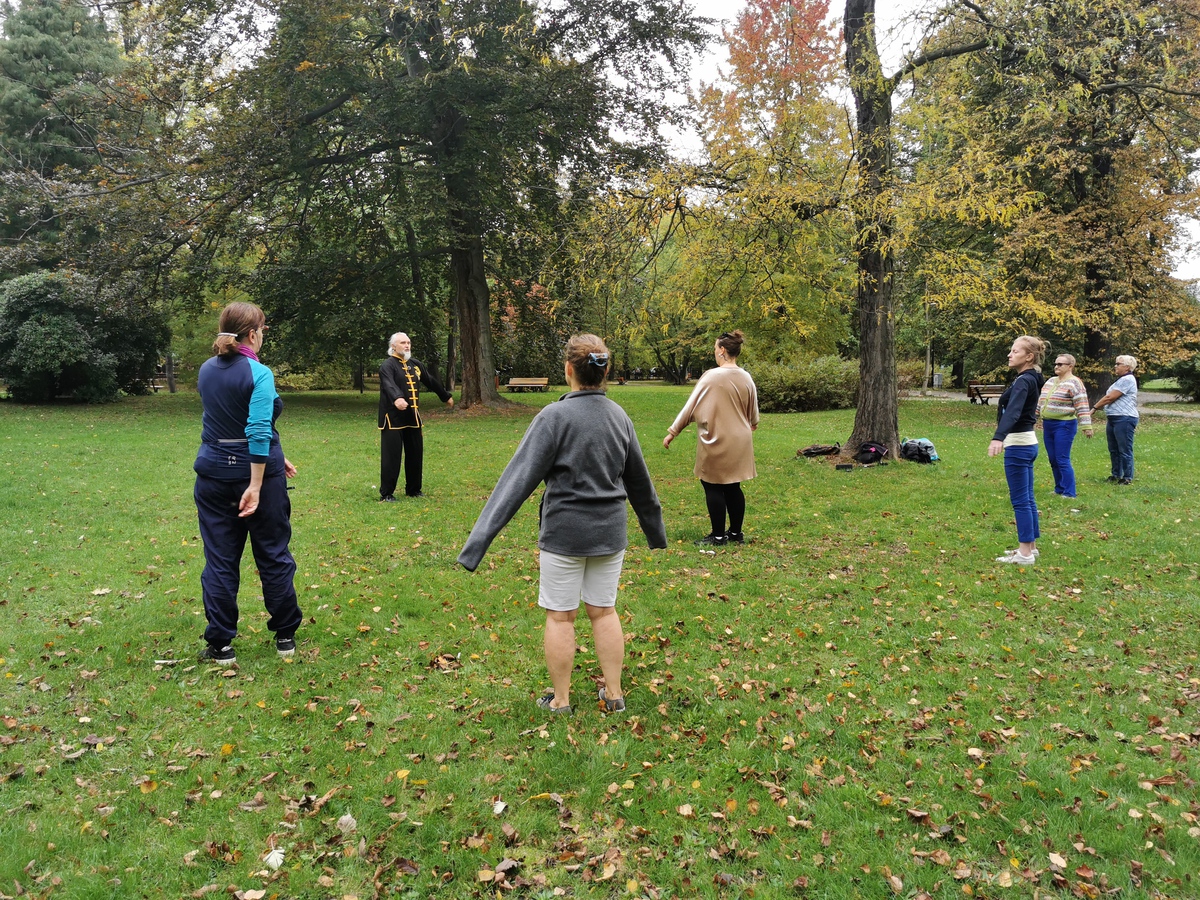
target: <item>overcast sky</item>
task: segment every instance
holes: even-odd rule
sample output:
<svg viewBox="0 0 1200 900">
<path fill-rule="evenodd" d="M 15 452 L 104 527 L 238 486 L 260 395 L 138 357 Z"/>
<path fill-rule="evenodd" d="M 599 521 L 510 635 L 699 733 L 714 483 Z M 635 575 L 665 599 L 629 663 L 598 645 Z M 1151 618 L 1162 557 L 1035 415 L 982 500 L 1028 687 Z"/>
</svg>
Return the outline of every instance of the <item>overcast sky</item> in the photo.
<svg viewBox="0 0 1200 900">
<path fill-rule="evenodd" d="M 934 0 L 876 0 L 877 38 L 885 72 L 894 71 L 903 55 L 914 47 L 916 34 L 912 28 L 905 28 L 903 22 L 916 12 L 934 6 Z M 1176 260 L 1176 277 L 1188 279 L 1200 278 L 1200 231 L 1200 225 L 1193 220 L 1183 229 L 1193 246 Z M 736 16 L 745 5 L 740 0 L 692 0 L 694 8 L 700 14 L 718 21 L 718 36 L 720 32 L 720 24 L 731 27 Z M 693 77 L 693 84 L 715 80 L 719 66 L 725 63 L 727 56 L 724 48 L 719 40 L 712 45 L 711 52 L 698 62 Z M 686 152 L 698 149 L 699 141 L 696 135 L 679 134 L 667 136 L 677 148 Z M 840 12 L 843 7 L 839 0 L 831 0 L 831 12 L 840 19 Z"/>
</svg>

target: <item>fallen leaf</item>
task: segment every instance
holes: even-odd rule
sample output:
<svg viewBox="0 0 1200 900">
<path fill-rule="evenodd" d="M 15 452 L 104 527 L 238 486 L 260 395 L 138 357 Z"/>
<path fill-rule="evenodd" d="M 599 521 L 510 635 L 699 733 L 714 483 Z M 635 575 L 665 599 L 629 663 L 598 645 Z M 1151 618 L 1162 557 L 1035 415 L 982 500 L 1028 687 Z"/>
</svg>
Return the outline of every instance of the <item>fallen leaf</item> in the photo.
<svg viewBox="0 0 1200 900">
<path fill-rule="evenodd" d="M 695 818 L 695 813 L 693 807 L 689 804 L 683 804 L 677 808 L 678 814 L 685 818 L 692 819 L 690 818 Z"/>
<path fill-rule="evenodd" d="M 353 815 L 348 813 L 341 816 L 337 822 L 338 829 L 344 834 L 350 834 L 357 830 L 357 822 Z"/>
</svg>

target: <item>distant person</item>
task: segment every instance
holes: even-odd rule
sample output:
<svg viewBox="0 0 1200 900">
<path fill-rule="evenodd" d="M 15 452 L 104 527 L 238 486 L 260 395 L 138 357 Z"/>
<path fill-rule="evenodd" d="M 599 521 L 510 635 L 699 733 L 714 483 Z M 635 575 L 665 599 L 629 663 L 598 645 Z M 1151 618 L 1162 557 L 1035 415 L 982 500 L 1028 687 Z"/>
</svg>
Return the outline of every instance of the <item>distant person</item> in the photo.
<svg viewBox="0 0 1200 900">
<path fill-rule="evenodd" d="M 1053 376 L 1044 383 L 1038 405 L 1038 412 L 1042 419 L 1044 439 L 1048 459 L 1053 473 L 1056 494 L 1070 498 L 1076 497 L 1076 479 L 1071 460 L 1071 451 L 1078 429 L 1082 427 L 1087 438 L 1092 438 L 1094 433 L 1086 389 L 1081 380 L 1074 375 L 1075 356 L 1063 353 L 1056 356 Z"/>
<path fill-rule="evenodd" d="M 214 356 L 201 366 L 196 384 L 203 406 L 201 443 L 194 465 L 196 476 L 194 494 L 206 563 L 200 579 L 207 626 L 204 635 L 207 645 L 200 658 L 224 667 L 237 662 L 232 642 L 237 635 L 240 565 L 247 535 L 261 582 L 264 604 L 270 616 L 266 626 L 274 635 L 279 657 L 295 655 L 295 634 L 303 619 L 293 582 L 297 566 L 289 550 L 291 506 L 285 481 L 296 475 L 296 467 L 284 457 L 275 423 L 284 406 L 276 391 L 272 372 L 257 359 L 268 327 L 262 310 L 252 303 L 234 302 L 225 307 L 218 318 L 220 331 L 213 345 Z"/>
<path fill-rule="evenodd" d="M 1016 521 L 1018 548 L 997 558 L 997 562 L 1024 566 L 1033 564 L 1039 553 L 1035 544 L 1040 534 L 1034 487 L 1033 465 L 1038 453 L 1038 443 L 1035 431 L 1037 409 L 1043 383 L 1040 367 L 1045 355 L 1046 344 L 1037 337 L 1025 335 L 1015 340 L 1008 354 L 1008 366 L 1018 372 L 1017 376 L 999 398 L 997 410 L 997 427 L 988 449 L 988 457 L 1003 455 L 1006 478 Z"/>
<path fill-rule="evenodd" d="M 1111 464 L 1111 475 L 1105 480 L 1122 485 L 1131 485 L 1134 475 L 1134 462 L 1133 457 L 1134 437 L 1140 416 L 1137 405 L 1138 384 L 1134 375 L 1138 365 L 1137 358 L 1127 355 L 1116 356 L 1114 369 L 1117 379 L 1102 398 L 1096 402 L 1092 412 L 1106 407 L 1107 423 L 1106 432 Z"/>
<path fill-rule="evenodd" d="M 626 500 L 632 505 L 650 548 L 665 548 L 667 543 L 660 502 L 653 487 L 632 422 L 620 406 L 607 398 L 604 390 L 610 355 L 602 340 L 591 333 L 571 336 L 565 350 L 565 374 L 570 391 L 537 413 L 479 516 L 457 561 L 473 572 L 496 536 L 543 480 L 546 486 L 539 509 L 540 578 L 538 603 L 546 610 L 544 650 L 553 690 L 536 700 L 538 706 L 554 714 L 571 714 L 570 686 L 576 646 L 575 621 L 581 600 L 592 625 L 596 654 L 605 682 L 598 695 L 608 713 L 626 709 L 622 683 L 624 636 L 615 606 L 628 536 Z"/>
<path fill-rule="evenodd" d="M 759 425 L 759 413 L 755 383 L 749 374 L 736 363 L 744 342 L 743 332 L 722 333 L 716 340 L 713 351 L 718 367 L 706 371 L 697 382 L 687 402 L 670 427 L 662 443 L 665 449 L 693 421 L 699 432 L 694 473 L 702 481 L 712 532 L 697 543 L 710 546 L 745 543 L 743 529 L 746 505 L 741 483 L 756 477 L 752 435 Z"/>
<path fill-rule="evenodd" d="M 405 494 L 409 497 L 423 497 L 423 422 L 419 409 L 419 385 L 423 384 L 436 394 L 448 407 L 453 408 L 453 397 L 429 371 L 425 365 L 411 356 L 411 342 L 407 334 L 398 332 L 389 339 L 389 356 L 379 368 L 380 398 L 377 423 L 381 433 L 381 451 L 380 498 L 381 502 L 396 502 L 395 492 L 402 458 L 405 472 Z"/>
</svg>

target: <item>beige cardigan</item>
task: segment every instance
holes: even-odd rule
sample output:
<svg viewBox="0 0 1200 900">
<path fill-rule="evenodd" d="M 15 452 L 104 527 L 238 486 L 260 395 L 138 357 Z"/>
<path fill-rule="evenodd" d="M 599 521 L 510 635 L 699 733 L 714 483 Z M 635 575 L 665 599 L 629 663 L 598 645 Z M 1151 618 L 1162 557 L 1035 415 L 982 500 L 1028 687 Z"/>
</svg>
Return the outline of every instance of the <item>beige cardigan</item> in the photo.
<svg viewBox="0 0 1200 900">
<path fill-rule="evenodd" d="M 752 430 L 760 423 L 756 387 L 750 375 L 740 367 L 716 367 L 705 372 L 698 381 L 688 401 L 668 430 L 672 437 L 676 436 L 693 421 L 697 424 L 699 435 L 694 473 L 701 480 L 716 484 L 730 484 L 750 480 L 756 476 Z"/>
</svg>

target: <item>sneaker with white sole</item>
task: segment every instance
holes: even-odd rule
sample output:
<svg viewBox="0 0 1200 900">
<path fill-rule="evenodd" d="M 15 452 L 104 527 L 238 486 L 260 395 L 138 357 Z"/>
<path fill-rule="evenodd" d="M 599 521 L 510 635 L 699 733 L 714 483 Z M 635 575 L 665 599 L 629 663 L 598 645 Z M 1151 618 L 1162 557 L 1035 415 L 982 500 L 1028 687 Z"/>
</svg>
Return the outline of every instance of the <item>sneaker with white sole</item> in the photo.
<svg viewBox="0 0 1200 900">
<path fill-rule="evenodd" d="M 275 641 L 278 655 L 281 658 L 285 658 L 294 657 L 296 650 L 296 644 L 294 636 L 277 636 Z"/>
<path fill-rule="evenodd" d="M 199 660 L 209 662 L 218 666 L 229 666 L 236 663 L 236 655 L 231 645 L 219 646 L 211 643 L 206 645 L 205 649 L 199 655 Z"/>
<path fill-rule="evenodd" d="M 1036 561 L 1036 557 L 1033 555 L 1026 556 L 1018 552 L 1008 555 L 995 558 L 997 563 L 1012 564 L 1023 566 L 1028 566 L 1033 565 Z"/>
<path fill-rule="evenodd" d="M 1013 556 L 1019 554 L 1020 550 L 1016 549 L 1004 551 L 1004 556 Z M 1036 558 L 1040 556 L 1040 549 L 1034 548 L 1032 552 L 1032 557 Z"/>
</svg>

